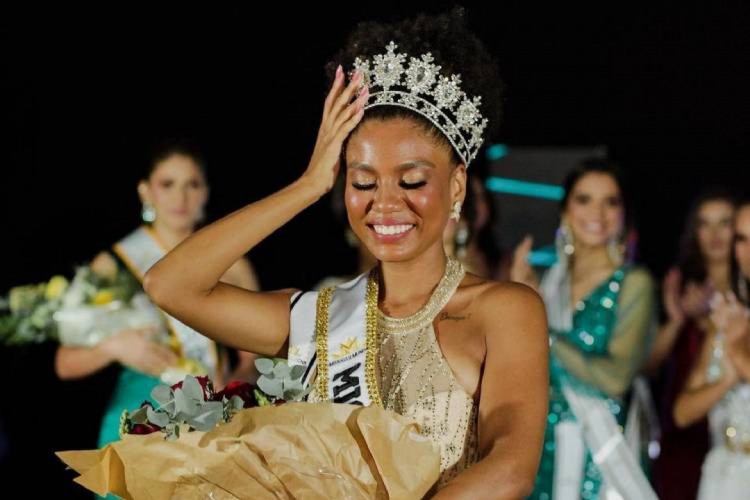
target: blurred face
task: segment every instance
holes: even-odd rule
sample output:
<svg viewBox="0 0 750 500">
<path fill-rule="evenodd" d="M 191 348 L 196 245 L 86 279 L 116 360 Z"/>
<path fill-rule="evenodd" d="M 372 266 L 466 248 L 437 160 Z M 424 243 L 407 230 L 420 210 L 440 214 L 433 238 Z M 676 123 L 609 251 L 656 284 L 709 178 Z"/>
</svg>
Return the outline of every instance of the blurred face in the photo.
<svg viewBox="0 0 750 500">
<path fill-rule="evenodd" d="M 735 254 L 739 265 L 740 271 L 746 279 L 750 279 L 750 205 L 744 205 L 737 213 L 735 224 Z"/>
<path fill-rule="evenodd" d="M 624 227 L 624 207 L 620 190 L 616 180 L 610 175 L 605 173 L 591 172 L 582 176 L 573 186 L 562 218 L 568 223 L 573 233 L 576 245 L 582 244 L 591 247 L 606 245 L 609 241 L 620 236 Z"/>
<path fill-rule="evenodd" d="M 733 235 L 733 227 L 734 209 L 729 202 L 721 200 L 703 202 L 698 211 L 697 236 L 699 247 L 704 258 L 710 262 L 726 262 L 730 257 Z"/>
<path fill-rule="evenodd" d="M 463 165 L 455 166 L 451 159 L 450 147 L 438 143 L 411 120 L 398 118 L 384 120 L 367 120 L 350 137 L 346 153 L 347 175 L 345 199 L 349 221 L 353 231 L 377 259 L 383 261 L 407 261 L 436 245 L 442 250 L 442 236 L 454 201 L 463 201 L 467 171 Z"/>
<path fill-rule="evenodd" d="M 149 179 L 140 183 L 139 192 L 142 200 L 151 203 L 155 209 L 157 222 L 175 230 L 192 230 L 201 217 L 208 197 L 208 188 L 202 171 L 192 158 L 183 155 L 175 154 L 157 164 Z"/>
</svg>

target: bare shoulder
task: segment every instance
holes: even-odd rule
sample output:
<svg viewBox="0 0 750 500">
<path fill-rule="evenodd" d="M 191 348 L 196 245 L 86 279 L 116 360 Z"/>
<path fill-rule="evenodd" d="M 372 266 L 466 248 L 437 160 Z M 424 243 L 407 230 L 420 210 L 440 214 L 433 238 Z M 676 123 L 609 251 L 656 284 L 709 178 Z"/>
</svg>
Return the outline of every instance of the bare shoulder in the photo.
<svg viewBox="0 0 750 500">
<path fill-rule="evenodd" d="M 500 282 L 489 280 L 473 275 L 468 274 L 461 286 L 472 294 L 472 308 L 482 326 L 482 330 L 489 336 L 505 336 L 506 332 L 516 332 L 523 330 L 531 336 L 547 339 L 546 311 L 542 299 L 535 290 L 524 284 L 513 282 Z"/>
<path fill-rule="evenodd" d="M 522 314 L 544 312 L 544 307 L 542 299 L 536 291 L 527 285 L 515 282 L 500 282 L 487 279 L 468 273 L 461 287 L 471 291 L 479 314 L 493 317 L 497 319 L 497 314 L 502 311 L 514 312 Z"/>
</svg>

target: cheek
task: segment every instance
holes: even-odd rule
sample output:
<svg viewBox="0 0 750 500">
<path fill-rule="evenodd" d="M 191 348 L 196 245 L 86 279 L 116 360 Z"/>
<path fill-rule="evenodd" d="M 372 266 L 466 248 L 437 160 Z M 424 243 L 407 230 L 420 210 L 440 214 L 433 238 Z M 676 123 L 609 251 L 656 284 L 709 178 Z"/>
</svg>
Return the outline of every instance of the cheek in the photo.
<svg viewBox="0 0 750 500">
<path fill-rule="evenodd" d="M 348 214 L 358 216 L 362 216 L 367 212 L 367 207 L 370 203 L 372 199 L 372 194 L 368 191 L 358 191 L 354 189 L 347 188 L 345 192 L 345 204 Z"/>
<path fill-rule="evenodd" d="M 619 231 L 624 224 L 624 210 L 620 207 L 609 207 L 605 212 L 607 219 L 608 225 L 610 225 L 614 230 Z"/>
</svg>

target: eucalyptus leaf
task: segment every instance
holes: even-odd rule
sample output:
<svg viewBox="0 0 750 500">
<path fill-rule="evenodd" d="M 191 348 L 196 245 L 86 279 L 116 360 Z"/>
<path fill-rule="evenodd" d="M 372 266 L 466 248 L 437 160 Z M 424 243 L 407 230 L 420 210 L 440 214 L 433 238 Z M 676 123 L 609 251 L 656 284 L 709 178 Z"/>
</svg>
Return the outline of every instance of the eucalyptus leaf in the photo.
<svg viewBox="0 0 750 500">
<path fill-rule="evenodd" d="M 255 362 L 256 369 L 262 374 L 267 375 L 273 372 L 274 367 L 274 363 L 271 359 L 267 358 L 257 358 Z"/>
<path fill-rule="evenodd" d="M 178 388 L 174 393 L 175 411 L 176 415 L 182 414 L 192 416 L 197 414 L 202 402 L 186 396 L 184 391 Z"/>
<path fill-rule="evenodd" d="M 149 407 L 146 407 L 149 422 L 160 427 L 166 427 L 170 422 L 169 415 L 163 412 L 159 412 L 155 411 Z"/>
<path fill-rule="evenodd" d="M 290 369 L 286 362 L 278 362 L 274 368 L 273 373 L 276 378 L 284 378 L 288 377 L 290 373 Z"/>
<path fill-rule="evenodd" d="M 173 398 L 173 392 L 171 388 L 166 385 L 160 384 L 155 387 L 151 392 L 151 398 L 155 401 L 161 406 L 167 405 Z"/>
<path fill-rule="evenodd" d="M 293 380 L 301 379 L 305 371 L 305 366 L 303 365 L 296 365 L 291 368 L 290 373 L 290 378 Z"/>
<path fill-rule="evenodd" d="M 233 396 L 229 402 L 230 408 L 238 411 L 243 409 L 244 407 L 244 403 L 243 399 L 238 396 Z"/>
<path fill-rule="evenodd" d="M 204 401 L 204 395 L 203 390 L 200 384 L 196 378 L 190 375 L 185 377 L 182 386 L 182 390 L 185 396 L 198 401 Z"/>
<path fill-rule="evenodd" d="M 257 382 L 258 387 L 265 393 L 271 396 L 277 397 L 281 397 L 283 389 L 282 386 L 282 381 L 277 379 L 271 379 L 264 376 L 260 376 Z"/>
</svg>

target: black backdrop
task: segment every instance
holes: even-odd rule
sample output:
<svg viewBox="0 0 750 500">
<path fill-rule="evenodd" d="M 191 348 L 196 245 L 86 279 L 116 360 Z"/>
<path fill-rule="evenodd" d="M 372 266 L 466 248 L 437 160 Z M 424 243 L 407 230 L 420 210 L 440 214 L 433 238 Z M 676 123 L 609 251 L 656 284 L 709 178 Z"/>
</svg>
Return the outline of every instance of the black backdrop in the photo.
<svg viewBox="0 0 750 500">
<path fill-rule="evenodd" d="M 84 261 L 137 225 L 140 210 L 134 186 L 146 164 L 145 151 L 167 135 L 189 137 L 206 152 L 212 191 L 209 214 L 217 217 L 286 184 L 304 169 L 314 139 L 325 89 L 322 66 L 357 20 L 397 18 L 424 9 L 436 12 L 451 3 L 417 2 L 405 6 L 370 2 L 361 4 L 188 10 L 182 6 L 170 10 L 30 12 L 1 19 L 4 76 L 0 80 L 0 118 L 4 124 L 0 151 L 1 291 L 20 283 L 45 279 L 53 273 L 69 273 L 73 264 Z M 748 65 L 747 9 L 694 4 L 677 9 L 609 5 L 596 10 L 536 4 L 524 6 L 467 4 L 471 25 L 496 52 L 508 89 L 504 127 L 497 141 L 517 145 L 606 145 L 629 173 L 640 221 L 643 259 L 658 275 L 671 261 L 687 202 L 705 185 L 721 183 L 750 187 L 746 156 Z M 355 259 L 343 241 L 343 226 L 331 218 L 325 201 L 311 208 L 251 253 L 265 287 L 308 286 L 324 275 L 344 271 Z"/>
</svg>

